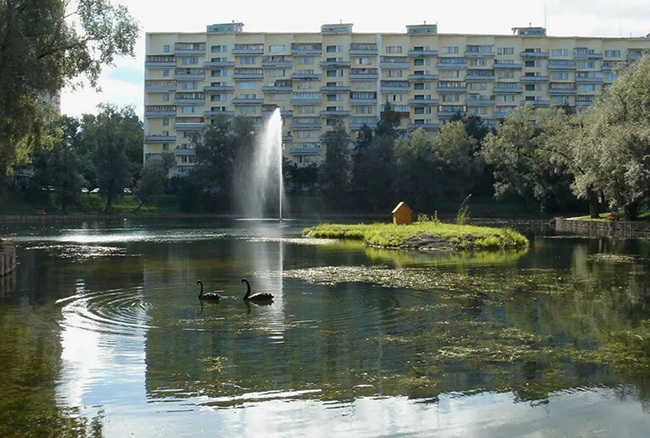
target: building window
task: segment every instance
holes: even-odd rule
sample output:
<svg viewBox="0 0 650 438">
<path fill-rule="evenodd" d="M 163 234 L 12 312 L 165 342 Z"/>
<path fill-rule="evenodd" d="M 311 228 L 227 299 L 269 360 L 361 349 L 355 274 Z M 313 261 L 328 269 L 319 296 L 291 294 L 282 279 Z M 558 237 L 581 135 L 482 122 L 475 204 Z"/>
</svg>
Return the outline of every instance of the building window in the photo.
<svg viewBox="0 0 650 438">
<path fill-rule="evenodd" d="M 327 70 L 326 72 L 326 76 L 329 77 L 343 77 L 343 70 Z"/>
<path fill-rule="evenodd" d="M 357 89 L 362 90 L 366 90 L 373 89 L 374 87 L 374 83 L 372 82 L 362 81 L 364 82 L 355 82 L 356 88 Z"/>
<path fill-rule="evenodd" d="M 565 57 L 569 56 L 569 49 L 563 48 L 559 48 L 557 49 L 552 49 L 551 52 L 551 56 L 554 57 Z"/>
<path fill-rule="evenodd" d="M 372 58 L 366 57 L 358 57 L 360 58 L 356 58 L 356 61 L 357 65 L 371 65 L 372 63 Z"/>
<path fill-rule="evenodd" d="M 514 53 L 514 47 L 501 47 L 497 49 L 498 56 L 499 55 L 513 55 Z"/>
<path fill-rule="evenodd" d="M 415 59 L 414 60 L 414 66 L 423 66 L 430 65 L 429 60 L 424 58 L 417 58 Z"/>
<path fill-rule="evenodd" d="M 373 112 L 374 107 L 372 106 L 357 106 L 355 110 L 356 114 L 372 114 Z"/>
<path fill-rule="evenodd" d="M 224 69 L 217 69 L 211 71 L 211 77 L 225 77 L 226 75 L 226 70 Z"/>
<path fill-rule="evenodd" d="M 609 58 L 620 58 L 621 56 L 622 51 L 618 49 L 614 50 L 605 50 L 604 53 L 604 57 Z"/>
<path fill-rule="evenodd" d="M 500 71 L 497 73 L 497 77 L 500 79 L 513 79 L 514 77 L 514 72 L 510 71 Z"/>
<path fill-rule="evenodd" d="M 594 69 L 595 67 L 595 61 L 579 61 L 578 64 L 578 68 L 581 69 Z"/>
<path fill-rule="evenodd" d="M 194 114 L 198 112 L 198 111 L 197 107 L 193 106 L 185 106 L 187 107 L 182 107 L 182 108 L 181 112 L 184 114 Z"/>
<path fill-rule="evenodd" d="M 269 77 L 283 77 L 286 75 L 286 71 L 283 69 L 270 69 L 269 71 L 268 69 Z"/>
<path fill-rule="evenodd" d="M 247 90 L 256 89 L 256 83 L 254 82 L 240 82 L 239 87 L 242 90 Z"/>
<path fill-rule="evenodd" d="M 515 96 L 513 95 L 498 95 L 497 97 L 497 101 L 500 102 L 514 102 L 515 100 Z"/>
<path fill-rule="evenodd" d="M 198 83 L 195 81 L 183 81 L 181 87 L 181 89 L 186 90 L 193 90 L 198 89 Z"/>
<path fill-rule="evenodd" d="M 458 70 L 442 70 L 441 73 L 441 77 L 446 79 L 453 78 L 458 78 L 460 75 L 460 71 Z"/>
<path fill-rule="evenodd" d="M 182 65 L 197 65 L 198 63 L 198 58 L 196 57 L 182 57 Z"/>
<path fill-rule="evenodd" d="M 569 78 L 569 73 L 567 72 L 552 72 L 552 74 L 551 76 L 553 80 L 568 80 Z"/>
<path fill-rule="evenodd" d="M 578 91 L 581 92 L 594 92 L 595 90 L 595 85 L 593 84 L 580 84 L 578 87 Z"/>
<path fill-rule="evenodd" d="M 243 56 L 239 57 L 239 63 L 242 65 L 251 65 L 256 64 L 257 57 L 253 56 Z"/>
<path fill-rule="evenodd" d="M 163 118 L 162 121 L 162 125 L 165 126 L 169 126 L 169 119 L 167 118 Z"/>
<path fill-rule="evenodd" d="M 460 102 L 460 95 L 458 94 L 445 94 L 441 96 L 442 98 L 442 102 Z"/>
<path fill-rule="evenodd" d="M 240 112 L 242 114 L 250 115 L 252 114 L 256 114 L 257 112 L 257 108 L 254 106 L 242 106 Z"/>
<path fill-rule="evenodd" d="M 306 56 L 302 56 L 298 57 L 298 64 L 301 65 L 313 65 L 314 63 L 314 57 Z"/>
<path fill-rule="evenodd" d="M 387 70 L 387 77 L 390 78 L 400 78 L 403 76 L 403 72 L 400 70 Z"/>
<path fill-rule="evenodd" d="M 301 139 L 308 139 L 312 137 L 312 133 L 309 131 L 298 131 L 298 138 Z"/>
<path fill-rule="evenodd" d="M 526 84 L 525 87 L 525 91 L 536 91 L 537 89 L 536 84 Z"/>
<path fill-rule="evenodd" d="M 481 83 L 473 83 L 469 84 L 471 92 L 472 91 L 483 91 L 487 90 L 488 87 L 487 86 L 488 84 L 484 82 L 479 82 Z"/>
<path fill-rule="evenodd" d="M 269 48 L 269 53 L 280 53 L 285 52 L 286 48 L 286 46 L 284 45 L 270 45 Z"/>
<path fill-rule="evenodd" d="M 170 46 L 169 44 L 165 44 L 164 46 L 163 44 L 163 53 L 169 53 L 170 51 Z"/>
<path fill-rule="evenodd" d="M 168 69 L 163 69 L 162 74 L 163 77 L 169 77 L 170 70 Z"/>
<path fill-rule="evenodd" d="M 341 46 L 337 45 L 330 45 L 326 46 L 326 52 L 329 53 L 336 53 L 341 52 Z"/>
<path fill-rule="evenodd" d="M 402 46 L 386 46 L 385 49 L 385 53 L 390 54 L 401 54 L 403 49 L 402 50 Z"/>
<path fill-rule="evenodd" d="M 459 52 L 459 47 L 457 46 L 443 46 L 442 53 L 445 54 L 458 54 Z"/>
<path fill-rule="evenodd" d="M 569 104 L 569 97 L 567 96 L 553 96 L 552 99 L 552 103 L 556 105 L 564 105 Z"/>
<path fill-rule="evenodd" d="M 487 60 L 483 58 L 473 58 L 469 60 L 470 62 L 470 66 L 486 66 L 487 64 Z"/>
<path fill-rule="evenodd" d="M 212 46 L 211 47 L 211 53 L 226 53 L 227 51 L 227 46 L 225 45 L 214 45 Z"/>
</svg>

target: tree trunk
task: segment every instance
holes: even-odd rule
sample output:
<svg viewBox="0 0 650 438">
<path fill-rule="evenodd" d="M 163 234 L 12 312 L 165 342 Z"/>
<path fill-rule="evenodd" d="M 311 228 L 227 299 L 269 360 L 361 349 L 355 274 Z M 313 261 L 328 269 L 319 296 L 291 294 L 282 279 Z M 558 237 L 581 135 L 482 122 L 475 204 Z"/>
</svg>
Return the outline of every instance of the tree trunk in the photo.
<svg viewBox="0 0 650 438">
<path fill-rule="evenodd" d="M 143 206 L 145 202 L 143 201 L 141 201 L 139 205 L 137 207 L 133 212 L 133 213 L 137 213 L 142 206 Z"/>
<path fill-rule="evenodd" d="M 600 208 L 598 196 L 596 192 L 588 188 L 587 192 L 589 205 L 589 211 L 591 219 L 599 219 L 599 212 Z"/>
<path fill-rule="evenodd" d="M 112 207 L 112 195 L 110 194 L 108 195 L 107 196 L 106 204 L 105 206 L 104 213 L 109 213 Z"/>
<path fill-rule="evenodd" d="M 634 202 L 624 205 L 624 209 L 626 220 L 631 221 L 636 220 L 637 216 L 637 209 L 639 204 L 638 200 L 637 202 Z"/>
</svg>

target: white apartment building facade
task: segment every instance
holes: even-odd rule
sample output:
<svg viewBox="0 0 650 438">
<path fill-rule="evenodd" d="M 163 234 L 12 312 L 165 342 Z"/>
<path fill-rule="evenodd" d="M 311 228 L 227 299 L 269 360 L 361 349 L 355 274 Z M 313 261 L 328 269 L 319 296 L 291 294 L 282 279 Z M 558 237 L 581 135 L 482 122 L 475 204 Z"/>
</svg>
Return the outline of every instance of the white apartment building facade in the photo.
<svg viewBox="0 0 650 438">
<path fill-rule="evenodd" d="M 374 128 L 387 101 L 400 116 L 402 129 L 412 130 L 422 128 L 433 134 L 456 113 L 478 115 L 489 124 L 496 124 L 519 105 L 529 103 L 537 107 L 565 105 L 584 109 L 615 80 L 617 66 L 635 61 L 650 47 L 650 38 L 547 37 L 545 28 L 515 28 L 512 35 L 437 34 L 437 25 L 410 25 L 404 34 L 353 34 L 351 24 L 323 25 L 320 33 L 245 33 L 241 23 L 209 25 L 204 33 L 150 33 L 146 34 L 144 150 L 145 161 L 168 151 L 176 155 L 176 176 L 186 175 L 197 160 L 189 137 L 216 116 L 250 116 L 258 129 L 276 108 L 280 108 L 283 116 L 284 156 L 299 164 L 321 161 L 326 156 L 322 136 L 340 121 L 354 138 L 363 125 Z"/>
</svg>

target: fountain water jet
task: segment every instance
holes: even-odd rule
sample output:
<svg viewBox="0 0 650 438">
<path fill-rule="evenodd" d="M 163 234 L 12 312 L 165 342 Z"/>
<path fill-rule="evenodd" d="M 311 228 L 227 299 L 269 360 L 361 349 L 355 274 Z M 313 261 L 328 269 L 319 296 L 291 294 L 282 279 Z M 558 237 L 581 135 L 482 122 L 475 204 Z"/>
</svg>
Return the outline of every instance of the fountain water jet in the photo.
<svg viewBox="0 0 650 438">
<path fill-rule="evenodd" d="M 268 120 L 262 134 L 261 139 L 256 145 L 253 156 L 252 177 L 244 184 L 245 188 L 240 198 L 243 203 L 243 210 L 245 215 L 250 218 L 264 218 L 268 212 L 272 202 L 277 202 L 278 218 L 282 222 L 284 191 L 282 173 L 282 121 L 279 107 Z"/>
</svg>

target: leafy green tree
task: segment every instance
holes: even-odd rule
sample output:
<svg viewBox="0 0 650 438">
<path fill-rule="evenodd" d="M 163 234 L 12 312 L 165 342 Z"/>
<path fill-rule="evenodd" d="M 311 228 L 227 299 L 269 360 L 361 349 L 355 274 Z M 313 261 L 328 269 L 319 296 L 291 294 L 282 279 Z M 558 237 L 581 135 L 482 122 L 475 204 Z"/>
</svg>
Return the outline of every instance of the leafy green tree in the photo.
<svg viewBox="0 0 650 438">
<path fill-rule="evenodd" d="M 612 205 L 623 206 L 627 219 L 634 220 L 637 216 L 637 211 L 640 204 L 650 201 L 650 155 L 650 104 L 650 56 L 646 55 L 622 72 L 618 80 L 612 84 L 604 98 L 591 107 L 585 121 L 585 132 L 578 145 L 583 149 L 578 161 L 584 164 L 591 159 L 590 171 L 576 179 L 575 187 L 579 196 L 588 196 L 588 189 L 601 190 Z"/>
<path fill-rule="evenodd" d="M 367 159 L 368 148 L 373 140 L 373 131 L 368 126 L 364 124 L 359 131 L 354 146 L 354 153 L 352 157 L 352 191 L 357 194 L 359 194 L 367 184 L 368 177 L 364 164 Z"/>
<path fill-rule="evenodd" d="M 397 166 L 395 154 L 395 147 L 396 139 L 390 136 L 385 135 L 383 136 L 376 136 L 367 148 L 365 157 L 362 163 L 360 163 L 361 169 L 366 175 L 366 184 L 362 186 L 360 191 L 361 197 L 366 204 L 375 210 L 384 207 L 393 207 L 397 200 L 396 199 Z"/>
<path fill-rule="evenodd" d="M 350 138 L 348 133 L 342 123 L 338 121 L 334 130 L 330 131 L 325 134 L 324 142 L 326 146 L 325 160 L 321 166 L 321 187 L 324 193 L 328 195 L 333 203 L 340 204 L 350 190 L 350 169 L 351 165 L 350 154 Z"/>
<path fill-rule="evenodd" d="M 444 125 L 437 136 L 433 140 L 433 146 L 434 158 L 441 177 L 438 182 L 445 197 L 459 199 L 465 197 L 472 186 L 476 175 L 480 174 L 482 167 L 482 162 L 478 160 L 475 154 L 478 149 L 477 145 L 478 141 L 467 133 L 466 126 L 461 122 L 451 122 Z"/>
<path fill-rule="evenodd" d="M 128 187 L 132 184 L 134 167 L 127 154 L 129 150 L 142 147 L 143 139 L 143 130 L 142 123 L 137 116 L 132 107 L 124 107 L 120 109 L 113 105 L 103 104 L 99 106 L 100 112 L 96 115 L 83 115 L 81 127 L 81 141 L 86 149 L 92 151 L 92 159 L 97 175 L 97 180 L 101 195 L 106 201 L 104 212 L 110 212 L 114 199 L 123 195 L 124 188 Z"/>
<path fill-rule="evenodd" d="M 42 143 L 41 137 L 47 135 L 47 125 L 53 114 L 47 106 L 42 104 L 42 99 L 55 94 L 82 75 L 95 87 L 103 66 L 112 64 L 115 56 L 132 55 L 138 33 L 137 26 L 125 7 L 112 4 L 110 0 L 83 0 L 76 2 L 64 0 L 2 0 L 0 4 L 0 96 L 0 176 L 5 176 L 16 161 L 26 159 L 28 153 L 34 151 L 34 146 Z"/>
<path fill-rule="evenodd" d="M 212 193 L 220 193 L 229 199 L 234 192 L 235 188 L 243 184 L 250 170 L 250 159 L 255 138 L 253 123 L 249 118 L 241 117 L 230 118 L 225 116 L 212 119 L 212 123 L 192 139 L 196 154 L 197 160 L 192 177 L 197 185 Z"/>
<path fill-rule="evenodd" d="M 150 204 L 154 202 L 164 193 L 170 170 L 175 166 L 175 156 L 171 153 L 165 153 L 158 159 L 149 159 L 143 167 L 141 176 L 137 183 L 133 192 L 136 199 L 140 202 L 135 211 L 136 213 L 146 203 Z"/>
<path fill-rule="evenodd" d="M 440 199 L 439 174 L 440 169 L 436 167 L 433 142 L 427 135 L 423 129 L 418 129 L 412 133 L 410 139 L 399 139 L 396 144 L 396 160 L 399 178 L 397 183 L 400 199 L 404 200 L 416 210 L 425 211 L 435 207 L 435 201 Z"/>
<path fill-rule="evenodd" d="M 381 137 L 384 136 L 395 138 L 400 136 L 404 133 L 399 129 L 400 125 L 400 117 L 393 109 L 391 104 L 387 101 L 380 115 L 376 130 L 376 135 Z"/>
</svg>

